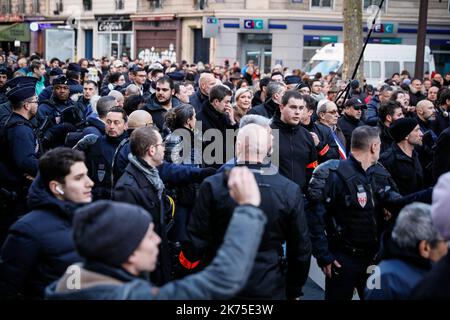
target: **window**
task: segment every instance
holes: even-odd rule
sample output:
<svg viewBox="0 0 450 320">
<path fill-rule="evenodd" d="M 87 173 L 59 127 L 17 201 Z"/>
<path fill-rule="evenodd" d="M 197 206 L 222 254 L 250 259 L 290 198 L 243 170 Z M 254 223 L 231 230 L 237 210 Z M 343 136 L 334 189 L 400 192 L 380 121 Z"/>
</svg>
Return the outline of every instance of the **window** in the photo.
<svg viewBox="0 0 450 320">
<path fill-rule="evenodd" d="M 162 8 L 162 0 L 148 0 L 150 1 L 149 5 L 150 3 L 150 8 L 153 9 L 158 9 Z"/>
<path fill-rule="evenodd" d="M 311 3 L 311 8 L 323 8 L 332 9 L 333 7 L 333 0 L 312 0 Z"/>
<path fill-rule="evenodd" d="M 18 1 L 18 13 L 21 14 L 25 14 L 25 10 L 26 6 L 25 0 L 22 0 Z"/>
<path fill-rule="evenodd" d="M 92 0 L 83 0 L 83 7 L 85 11 L 91 11 L 92 9 Z"/>
<path fill-rule="evenodd" d="M 388 77 L 389 77 L 395 73 L 401 71 L 400 68 L 400 63 L 397 61 L 385 61 L 385 76 Z"/>
<path fill-rule="evenodd" d="M 4 14 L 11 14 L 12 12 L 11 0 L 4 0 L 6 1 L 2 1 L 1 9 L 1 13 Z"/>
<path fill-rule="evenodd" d="M 115 0 L 115 9 L 118 10 L 123 10 L 124 8 L 124 0 Z"/>
<path fill-rule="evenodd" d="M 382 0 L 363 0 L 363 11 L 365 11 L 371 6 L 378 6 L 380 5 Z M 388 0 L 385 0 L 383 4 L 383 6 L 381 12 L 386 12 L 387 4 L 388 4 Z"/>
<path fill-rule="evenodd" d="M 381 78 L 381 65 L 379 61 L 374 61 L 372 62 L 371 63 L 371 74 L 372 78 L 377 78 L 377 79 Z"/>
<path fill-rule="evenodd" d="M 32 12 L 36 14 L 39 14 L 40 12 L 40 0 L 33 0 L 32 5 Z"/>
</svg>

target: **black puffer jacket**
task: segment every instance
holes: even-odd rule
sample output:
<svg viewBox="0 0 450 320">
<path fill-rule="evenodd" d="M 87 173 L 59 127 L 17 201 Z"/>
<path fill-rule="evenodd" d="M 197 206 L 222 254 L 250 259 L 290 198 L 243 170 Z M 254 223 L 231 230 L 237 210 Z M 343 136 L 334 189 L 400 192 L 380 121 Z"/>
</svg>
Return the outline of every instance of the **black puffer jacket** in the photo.
<svg viewBox="0 0 450 320">
<path fill-rule="evenodd" d="M 50 194 L 44 186 L 38 176 L 30 188 L 28 204 L 32 211 L 21 218 L 10 228 L 8 237 L 2 248 L 0 263 L 0 296 L 15 297 L 22 295 L 26 297 L 43 297 L 45 287 L 62 276 L 69 265 L 82 261 L 75 249 L 72 234 L 72 221 L 73 213 L 80 205 L 70 202 L 59 200 Z"/>
<path fill-rule="evenodd" d="M 280 117 L 277 114 L 273 119 L 271 127 L 275 130 L 278 130 L 279 137 L 279 141 L 274 143 L 274 153 L 272 154 L 278 155 L 279 169 L 281 174 L 298 184 L 304 192 L 314 169 L 317 165 L 317 152 L 311 134 L 304 128 L 300 125 L 294 126 L 289 125 L 281 121 Z M 276 138 L 276 132 L 274 132 L 275 136 Z"/>
<path fill-rule="evenodd" d="M 416 151 L 412 151 L 414 156 L 410 157 L 403 152 L 398 145 L 394 143 L 394 144 L 382 154 L 379 161 L 389 171 L 399 190 L 400 194 L 405 195 L 424 189 L 424 182 L 423 171 Z"/>
</svg>

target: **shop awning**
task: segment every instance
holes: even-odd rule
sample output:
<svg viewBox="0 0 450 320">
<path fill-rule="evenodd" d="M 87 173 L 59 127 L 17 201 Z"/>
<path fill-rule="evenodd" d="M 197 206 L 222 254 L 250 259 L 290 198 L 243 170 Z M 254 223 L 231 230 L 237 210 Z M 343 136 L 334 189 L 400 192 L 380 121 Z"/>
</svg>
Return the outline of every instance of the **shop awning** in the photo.
<svg viewBox="0 0 450 320">
<path fill-rule="evenodd" d="M 0 28 L 0 41 L 6 41 L 10 42 L 18 40 L 18 41 L 25 42 L 30 42 L 30 33 L 29 24 L 27 23 L 14 23 L 16 24 L 6 25 L 1 25 Z"/>
</svg>

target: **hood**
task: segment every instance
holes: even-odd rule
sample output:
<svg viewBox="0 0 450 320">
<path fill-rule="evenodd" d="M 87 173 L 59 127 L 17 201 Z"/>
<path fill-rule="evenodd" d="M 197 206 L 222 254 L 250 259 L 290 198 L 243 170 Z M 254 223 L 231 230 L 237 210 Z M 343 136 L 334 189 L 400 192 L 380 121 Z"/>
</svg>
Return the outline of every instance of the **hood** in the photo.
<svg viewBox="0 0 450 320">
<path fill-rule="evenodd" d="M 167 109 L 163 108 L 159 103 L 156 98 L 156 93 L 153 93 L 148 99 L 147 103 L 145 107 L 149 110 L 154 111 L 167 111 Z"/>
<path fill-rule="evenodd" d="M 381 260 L 396 259 L 402 260 L 417 267 L 422 269 L 427 270 L 431 269 L 432 265 L 431 261 L 420 256 L 418 252 L 413 252 L 399 247 L 392 238 L 392 233 L 389 231 L 383 234 L 381 246 Z"/>
<path fill-rule="evenodd" d="M 105 132 L 105 123 L 99 119 L 97 114 L 93 115 L 88 116 L 86 121 L 87 121 L 88 126 L 92 126 L 97 128 L 98 129 L 103 133 Z"/>
<path fill-rule="evenodd" d="M 69 217 L 71 217 L 76 209 L 82 205 L 78 204 L 68 201 L 63 201 L 58 199 L 51 194 L 44 185 L 40 177 L 39 173 L 36 178 L 30 187 L 28 195 L 28 206 L 30 210 L 36 210 L 43 209 L 55 211 Z"/>
</svg>

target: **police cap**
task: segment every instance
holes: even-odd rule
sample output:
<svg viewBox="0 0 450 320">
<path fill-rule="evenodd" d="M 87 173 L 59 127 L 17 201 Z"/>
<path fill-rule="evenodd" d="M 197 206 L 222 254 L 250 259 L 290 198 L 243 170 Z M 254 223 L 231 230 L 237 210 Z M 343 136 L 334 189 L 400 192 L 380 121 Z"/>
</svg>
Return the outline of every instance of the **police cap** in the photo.
<svg viewBox="0 0 450 320">
<path fill-rule="evenodd" d="M 36 95 L 36 90 L 35 85 L 30 85 L 32 86 L 18 86 L 6 92 L 6 95 L 12 104 L 17 104 L 23 101 Z"/>
</svg>

